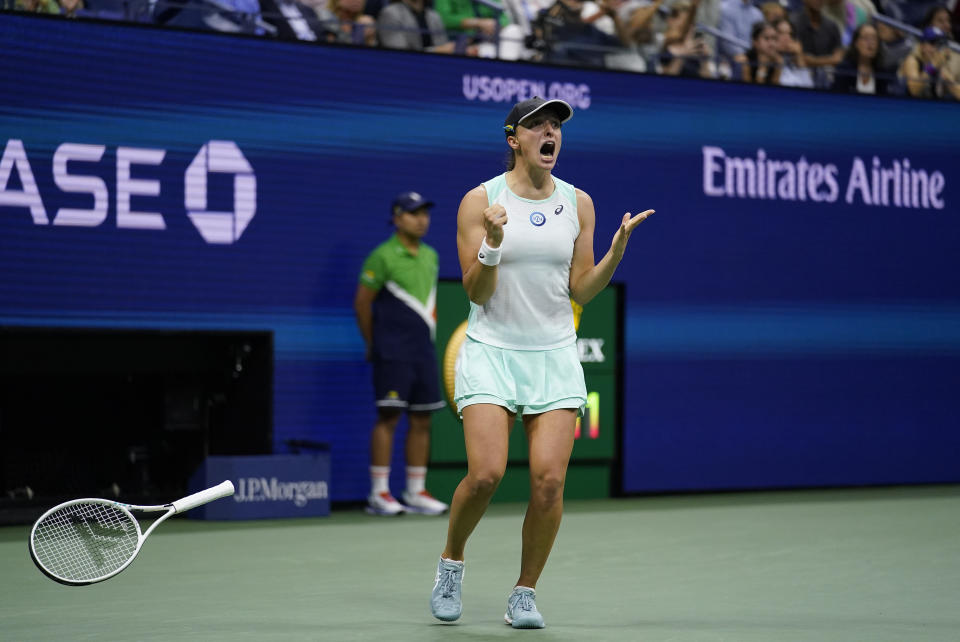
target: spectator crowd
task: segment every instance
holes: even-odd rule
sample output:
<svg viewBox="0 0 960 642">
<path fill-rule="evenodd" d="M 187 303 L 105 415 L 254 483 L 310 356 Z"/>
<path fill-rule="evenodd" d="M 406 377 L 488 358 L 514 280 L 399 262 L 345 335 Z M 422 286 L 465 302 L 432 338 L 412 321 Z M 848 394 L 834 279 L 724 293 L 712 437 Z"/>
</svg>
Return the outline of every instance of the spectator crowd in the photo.
<svg viewBox="0 0 960 642">
<path fill-rule="evenodd" d="M 303 41 L 330 42 L 512 60 L 524 60 L 827 90 L 845 93 L 912 96 L 918 98 L 960 100 L 960 50 L 953 33 L 960 20 L 960 0 L 642 0 L 0 0 L 0 7 L 9 10 L 135 21 Z"/>
</svg>

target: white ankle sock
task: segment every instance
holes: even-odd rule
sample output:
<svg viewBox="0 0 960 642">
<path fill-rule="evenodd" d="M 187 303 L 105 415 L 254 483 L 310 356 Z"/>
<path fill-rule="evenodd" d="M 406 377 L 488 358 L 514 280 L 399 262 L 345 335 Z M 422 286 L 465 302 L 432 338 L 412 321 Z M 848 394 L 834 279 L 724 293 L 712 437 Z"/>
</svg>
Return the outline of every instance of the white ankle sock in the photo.
<svg viewBox="0 0 960 642">
<path fill-rule="evenodd" d="M 423 466 L 406 466 L 406 489 L 409 494 L 413 495 L 417 494 L 425 489 L 425 479 L 427 471 L 427 467 Z"/>
<path fill-rule="evenodd" d="M 389 492 L 389 484 L 390 466 L 370 466 L 371 484 L 371 494 L 376 495 L 385 492 Z"/>
</svg>

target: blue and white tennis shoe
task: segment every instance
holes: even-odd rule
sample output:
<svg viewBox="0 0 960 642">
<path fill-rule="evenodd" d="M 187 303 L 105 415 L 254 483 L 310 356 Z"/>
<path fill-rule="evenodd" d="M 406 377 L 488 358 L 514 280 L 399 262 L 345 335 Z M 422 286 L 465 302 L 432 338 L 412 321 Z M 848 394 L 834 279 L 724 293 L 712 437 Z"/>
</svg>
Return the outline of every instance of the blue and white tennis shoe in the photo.
<svg viewBox="0 0 960 642">
<path fill-rule="evenodd" d="M 515 628 L 521 628 L 525 629 L 545 627 L 544 619 L 537 609 L 535 602 L 535 590 L 527 587 L 516 586 L 508 598 L 507 607 L 504 617 L 505 622 Z"/>
<path fill-rule="evenodd" d="M 443 621 L 455 621 L 460 617 L 462 610 L 461 590 L 464 568 L 464 562 L 440 558 L 437 571 L 435 583 L 431 598 L 431 611 L 434 617 Z"/>
</svg>

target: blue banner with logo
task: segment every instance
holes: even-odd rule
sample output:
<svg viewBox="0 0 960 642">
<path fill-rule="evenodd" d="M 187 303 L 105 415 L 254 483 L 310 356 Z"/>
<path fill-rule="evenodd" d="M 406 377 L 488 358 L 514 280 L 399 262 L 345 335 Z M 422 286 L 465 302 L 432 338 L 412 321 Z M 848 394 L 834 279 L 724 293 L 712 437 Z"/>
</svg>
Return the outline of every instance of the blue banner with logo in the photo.
<svg viewBox="0 0 960 642">
<path fill-rule="evenodd" d="M 214 486 L 228 479 L 234 484 L 235 493 L 231 496 L 194 509 L 188 514 L 194 518 L 217 520 L 244 520 L 253 519 L 326 516 L 330 510 L 330 453 L 323 452 L 309 455 L 209 456 L 189 480 L 189 491 L 196 492 Z"/>
<path fill-rule="evenodd" d="M 597 209 L 595 248 L 599 259 L 626 211 L 658 210 L 635 234 L 615 278 L 627 285 L 621 489 L 625 492 L 958 481 L 960 350 L 960 207 L 956 104 L 826 94 L 725 83 L 194 33 L 3 14 L 0 19 L 6 61 L 0 73 L 0 325 L 106 328 L 269 330 L 274 334 L 274 442 L 279 452 L 289 438 L 328 442 L 336 462 L 333 500 L 354 500 L 368 493 L 368 439 L 375 415 L 369 369 L 351 305 L 363 256 L 391 233 L 389 204 L 396 193 L 413 189 L 436 202 L 427 241 L 440 252 L 440 277 L 459 278 L 455 238 L 457 204 L 467 191 L 504 170 L 503 120 L 513 102 L 535 95 L 564 98 L 576 111 L 565 127 L 556 175 L 591 194 Z M 392 484 L 402 491 L 403 462 L 398 442 Z"/>
</svg>

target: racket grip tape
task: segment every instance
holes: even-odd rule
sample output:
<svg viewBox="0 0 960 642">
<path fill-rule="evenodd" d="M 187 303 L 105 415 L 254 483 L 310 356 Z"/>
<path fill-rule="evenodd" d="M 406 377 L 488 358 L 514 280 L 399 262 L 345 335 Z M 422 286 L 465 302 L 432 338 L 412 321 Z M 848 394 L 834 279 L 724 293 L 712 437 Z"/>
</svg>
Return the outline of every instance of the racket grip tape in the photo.
<svg viewBox="0 0 960 642">
<path fill-rule="evenodd" d="M 190 495 L 175 501 L 171 503 L 177 513 L 181 513 L 223 497 L 226 497 L 234 494 L 234 485 L 229 479 L 218 485 Z"/>
</svg>

